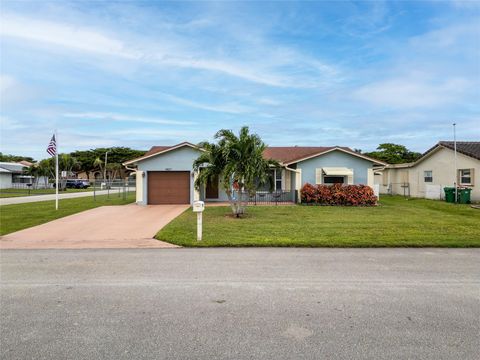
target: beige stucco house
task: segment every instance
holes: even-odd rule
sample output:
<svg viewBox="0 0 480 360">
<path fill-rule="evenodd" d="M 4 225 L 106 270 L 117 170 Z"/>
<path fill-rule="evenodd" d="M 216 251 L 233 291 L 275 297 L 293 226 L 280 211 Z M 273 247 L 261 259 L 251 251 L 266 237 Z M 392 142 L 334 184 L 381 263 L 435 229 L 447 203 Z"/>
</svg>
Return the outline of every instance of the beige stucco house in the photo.
<svg viewBox="0 0 480 360">
<path fill-rule="evenodd" d="M 457 171 L 455 175 L 454 144 L 448 141 L 441 141 L 424 153 L 420 159 L 413 163 L 389 165 L 382 170 L 375 173 L 375 183 L 379 185 L 381 194 L 394 194 L 435 199 L 444 199 L 444 193 L 443 188 L 447 186 L 453 186 L 455 181 L 461 187 L 467 187 L 472 189 L 471 196 L 472 201 L 480 201 L 480 142 L 457 142 Z"/>
</svg>

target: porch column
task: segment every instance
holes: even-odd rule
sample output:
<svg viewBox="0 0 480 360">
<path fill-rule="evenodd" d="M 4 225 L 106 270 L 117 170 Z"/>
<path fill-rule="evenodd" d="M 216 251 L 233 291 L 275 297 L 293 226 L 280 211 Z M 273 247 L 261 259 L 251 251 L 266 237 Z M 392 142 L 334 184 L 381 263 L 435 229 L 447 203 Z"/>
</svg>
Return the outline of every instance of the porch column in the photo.
<svg viewBox="0 0 480 360">
<path fill-rule="evenodd" d="M 143 176 L 144 172 L 142 171 L 137 170 L 136 173 L 136 203 L 139 204 L 143 204 Z"/>
<path fill-rule="evenodd" d="M 301 203 L 301 199 L 300 192 L 302 185 L 302 170 L 300 169 L 296 169 L 295 185 L 295 189 L 297 193 L 297 203 Z"/>
</svg>

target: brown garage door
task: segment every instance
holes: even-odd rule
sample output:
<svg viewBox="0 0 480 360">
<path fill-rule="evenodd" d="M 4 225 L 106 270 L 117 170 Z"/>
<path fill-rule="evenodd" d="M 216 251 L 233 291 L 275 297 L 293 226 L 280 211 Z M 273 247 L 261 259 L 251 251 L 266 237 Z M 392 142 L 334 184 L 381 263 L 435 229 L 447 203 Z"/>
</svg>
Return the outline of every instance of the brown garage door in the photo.
<svg viewBox="0 0 480 360">
<path fill-rule="evenodd" d="M 178 172 L 170 171 L 166 172 L 156 171 L 148 171 L 148 204 L 186 204 L 190 203 L 190 172 Z"/>
</svg>

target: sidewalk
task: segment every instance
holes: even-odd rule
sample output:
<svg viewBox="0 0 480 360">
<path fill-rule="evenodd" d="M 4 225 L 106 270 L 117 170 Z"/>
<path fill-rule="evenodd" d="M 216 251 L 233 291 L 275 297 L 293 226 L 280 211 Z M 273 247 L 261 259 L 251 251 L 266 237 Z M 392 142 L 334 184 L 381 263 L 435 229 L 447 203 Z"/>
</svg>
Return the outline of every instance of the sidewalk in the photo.
<svg viewBox="0 0 480 360">
<path fill-rule="evenodd" d="M 45 195 L 33 195 L 21 197 L 1 198 L 0 201 L 0 205 L 5 205 L 25 203 L 55 200 L 55 194 L 49 194 Z M 59 194 L 59 199 L 77 198 L 81 197 L 94 196 L 94 191 L 87 191 L 83 192 L 79 192 Z M 95 195 L 106 195 L 109 191 L 111 195 L 118 195 L 118 188 L 116 189 L 95 191 Z"/>
</svg>

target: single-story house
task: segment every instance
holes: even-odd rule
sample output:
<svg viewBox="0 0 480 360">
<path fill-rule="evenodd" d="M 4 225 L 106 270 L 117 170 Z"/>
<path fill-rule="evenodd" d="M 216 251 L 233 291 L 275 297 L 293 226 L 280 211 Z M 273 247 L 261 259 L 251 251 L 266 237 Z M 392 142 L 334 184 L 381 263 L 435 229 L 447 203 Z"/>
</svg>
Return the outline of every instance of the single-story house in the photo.
<svg viewBox="0 0 480 360">
<path fill-rule="evenodd" d="M 480 142 L 471 142 L 461 141 L 457 142 L 457 171 L 455 175 L 454 143 L 450 141 L 441 141 L 425 152 L 416 162 L 403 164 L 388 165 L 383 169 L 375 172 L 375 184 L 379 185 L 381 194 L 397 194 L 415 197 L 423 197 L 433 199 L 444 199 L 444 187 L 454 186 L 455 181 L 458 186 L 471 188 L 471 201 L 480 201 L 480 178 L 474 174 L 480 174 Z"/>
<path fill-rule="evenodd" d="M 305 183 L 318 184 L 331 184 L 335 183 L 350 184 L 364 184 L 374 187 L 374 166 L 383 166 L 387 164 L 356 152 L 347 147 L 311 147 L 292 146 L 288 147 L 268 147 L 265 151 L 264 156 L 278 161 L 282 167 L 271 170 L 274 178 L 274 190 L 284 192 L 291 202 L 299 199 L 298 192 Z M 197 175 L 192 169 L 194 161 L 204 149 L 188 142 L 184 142 L 173 146 L 154 146 L 142 157 L 128 161 L 123 164 L 127 169 L 136 171 L 137 190 L 136 197 L 137 203 L 142 205 L 151 204 L 175 204 L 182 203 L 189 204 L 196 200 L 213 201 L 228 201 L 227 196 L 218 178 L 197 191 L 194 187 L 194 182 Z"/>
<path fill-rule="evenodd" d="M 31 187 L 36 188 L 42 188 L 49 187 L 48 180 L 47 176 L 42 176 L 36 177 L 28 174 L 28 168 L 36 165 L 27 161 L 23 160 L 19 162 L 0 162 L 0 189 L 15 188 L 19 189 L 20 188 L 26 189 Z"/>
<path fill-rule="evenodd" d="M 33 177 L 25 174 L 25 170 L 28 166 L 22 163 L 10 162 L 0 162 L 0 188 L 4 189 L 7 188 L 12 188 L 16 184 L 24 184 L 32 182 Z"/>
</svg>

